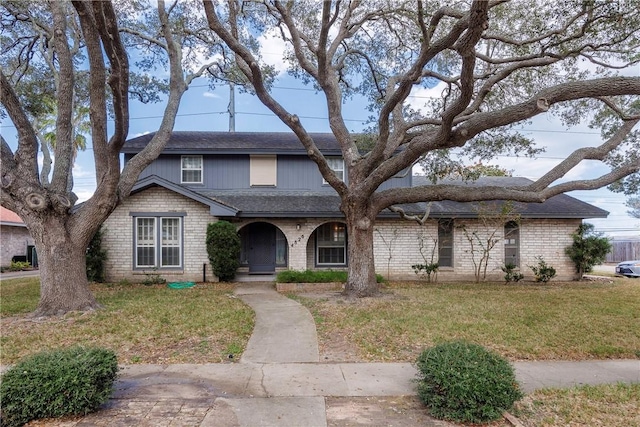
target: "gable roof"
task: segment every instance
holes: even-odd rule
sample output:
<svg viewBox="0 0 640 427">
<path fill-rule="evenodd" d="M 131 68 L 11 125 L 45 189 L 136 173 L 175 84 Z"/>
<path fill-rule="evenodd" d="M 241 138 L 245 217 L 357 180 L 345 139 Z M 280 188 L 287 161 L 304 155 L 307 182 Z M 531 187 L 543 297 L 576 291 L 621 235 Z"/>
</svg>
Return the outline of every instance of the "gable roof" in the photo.
<svg viewBox="0 0 640 427">
<path fill-rule="evenodd" d="M 306 150 L 296 135 L 290 132 L 216 132 L 194 131 L 173 131 L 163 153 L 167 154 L 202 154 L 214 152 L 220 154 L 254 153 L 259 154 L 297 154 L 306 155 Z M 327 155 L 341 155 L 340 147 L 334 135 L 330 133 L 309 133 L 320 150 Z M 139 153 L 151 140 L 156 132 L 137 137 L 126 141 L 121 152 L 131 154 Z"/>
<path fill-rule="evenodd" d="M 159 186 L 209 206 L 211 215 L 216 216 L 236 216 L 238 210 L 233 207 L 213 198 L 204 196 L 184 186 L 177 184 L 155 175 L 151 175 L 136 182 L 132 189 L 131 194 L 134 194 L 145 190 L 152 187 Z"/>
</svg>

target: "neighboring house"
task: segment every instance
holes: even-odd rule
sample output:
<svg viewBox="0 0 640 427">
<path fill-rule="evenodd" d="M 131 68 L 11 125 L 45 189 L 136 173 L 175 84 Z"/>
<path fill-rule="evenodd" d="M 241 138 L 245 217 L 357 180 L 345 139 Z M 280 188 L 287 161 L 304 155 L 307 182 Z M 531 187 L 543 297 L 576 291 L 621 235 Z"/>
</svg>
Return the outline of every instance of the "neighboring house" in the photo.
<svg viewBox="0 0 640 427">
<path fill-rule="evenodd" d="M 348 265 L 347 246 L 348 238 L 338 195 L 325 181 L 293 133 L 174 132 L 164 152 L 142 173 L 131 194 L 105 221 L 103 243 L 108 251 L 107 274 L 110 281 L 126 280 L 141 281 L 145 274 L 159 274 L 168 280 L 215 281 L 208 259 L 205 242 L 207 223 L 225 219 L 236 225 L 242 241 L 241 273 L 268 274 L 284 269 L 345 269 Z M 489 278 L 500 279 L 504 276 L 499 268 L 509 262 L 518 265 L 527 278 L 533 277 L 528 265 L 535 265 L 539 255 L 558 271 L 557 279 L 571 279 L 575 268 L 564 252 L 582 219 L 607 216 L 607 212 L 566 195 L 559 195 L 539 204 L 515 204 L 519 214 L 518 220 L 487 228 L 478 218 L 479 204 L 443 201 L 430 203 L 430 216 L 423 226 L 402 218 L 387 209 L 378 216 L 374 234 L 376 272 L 393 279 L 416 279 L 411 265 L 435 259 L 439 262 L 438 280 L 469 280 L 474 278 L 472 244 L 466 236 L 485 236 L 493 232 L 499 241 L 491 251 L 487 270 Z M 348 180 L 338 144 L 332 134 L 312 134 L 313 138 L 338 177 Z M 392 178 L 380 188 L 392 188 L 425 184 L 424 178 L 405 173 Z M 128 140 L 123 149 L 125 162 L 145 147 L 153 134 Z M 504 182 L 526 184 L 526 178 L 482 178 L 497 186 Z M 424 214 L 427 203 L 402 206 L 409 214 Z"/>
<path fill-rule="evenodd" d="M 33 240 L 26 226 L 20 217 L 12 211 L 0 206 L 0 266 L 5 267 L 9 266 L 12 260 L 21 261 L 29 261 L 33 266 L 34 262 L 33 255 L 35 253 Z"/>
</svg>

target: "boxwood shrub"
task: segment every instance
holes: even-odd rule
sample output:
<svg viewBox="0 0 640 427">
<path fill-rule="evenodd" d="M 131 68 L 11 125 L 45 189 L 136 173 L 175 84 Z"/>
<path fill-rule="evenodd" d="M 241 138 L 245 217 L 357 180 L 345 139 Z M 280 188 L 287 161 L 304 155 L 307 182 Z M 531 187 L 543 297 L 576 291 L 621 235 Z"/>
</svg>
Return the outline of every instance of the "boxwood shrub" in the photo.
<svg viewBox="0 0 640 427">
<path fill-rule="evenodd" d="M 69 415 L 84 415 L 95 410 L 110 398 L 118 370 L 116 354 L 112 351 L 107 349 L 75 346 L 70 348 L 39 353 L 24 359 L 3 374 L 0 385 L 0 398 L 2 405 L 0 416 L 0 426 L 5 427 L 21 426 L 34 419 L 59 417 Z"/>
<path fill-rule="evenodd" d="M 424 350 L 417 359 L 418 379 L 418 395 L 434 417 L 457 422 L 482 423 L 499 419 L 504 412 L 512 408 L 513 404 L 523 396 L 518 386 L 513 368 L 507 360 L 479 345 L 461 341 L 454 341 L 441 344 Z"/>
</svg>

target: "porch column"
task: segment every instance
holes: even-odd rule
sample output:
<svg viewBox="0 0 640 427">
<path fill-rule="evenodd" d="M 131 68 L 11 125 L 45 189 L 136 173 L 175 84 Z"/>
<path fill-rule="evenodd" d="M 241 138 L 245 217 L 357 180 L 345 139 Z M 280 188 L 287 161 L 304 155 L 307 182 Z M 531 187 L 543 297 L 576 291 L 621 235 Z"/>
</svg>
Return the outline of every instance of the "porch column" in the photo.
<svg viewBox="0 0 640 427">
<path fill-rule="evenodd" d="M 280 227 L 286 237 L 288 246 L 288 268 L 294 270 L 305 270 L 308 268 L 307 263 L 307 258 L 306 249 L 309 238 L 315 227 L 311 224 L 305 221 L 293 221 L 290 223 L 284 224 Z"/>
</svg>

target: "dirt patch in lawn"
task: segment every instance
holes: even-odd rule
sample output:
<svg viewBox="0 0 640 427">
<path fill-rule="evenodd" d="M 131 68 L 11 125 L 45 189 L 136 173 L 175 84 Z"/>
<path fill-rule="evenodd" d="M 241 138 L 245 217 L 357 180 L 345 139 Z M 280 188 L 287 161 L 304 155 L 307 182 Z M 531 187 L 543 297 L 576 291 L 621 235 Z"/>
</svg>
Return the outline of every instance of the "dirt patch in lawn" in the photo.
<svg viewBox="0 0 640 427">
<path fill-rule="evenodd" d="M 391 291 L 385 290 L 375 297 L 357 298 L 346 298 L 340 291 L 324 290 L 326 291 L 303 292 L 297 293 L 298 296 L 312 301 L 310 309 L 314 315 L 318 329 L 320 360 L 324 362 L 364 362 L 369 361 L 362 353 L 357 346 L 352 332 L 348 328 L 334 329 L 329 330 L 323 327 L 323 316 L 339 316 L 345 306 L 353 306 L 366 307 L 377 303 L 382 300 L 402 300 L 407 298 Z M 323 302 L 321 305 L 316 306 L 313 301 Z"/>
</svg>

